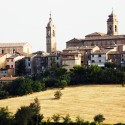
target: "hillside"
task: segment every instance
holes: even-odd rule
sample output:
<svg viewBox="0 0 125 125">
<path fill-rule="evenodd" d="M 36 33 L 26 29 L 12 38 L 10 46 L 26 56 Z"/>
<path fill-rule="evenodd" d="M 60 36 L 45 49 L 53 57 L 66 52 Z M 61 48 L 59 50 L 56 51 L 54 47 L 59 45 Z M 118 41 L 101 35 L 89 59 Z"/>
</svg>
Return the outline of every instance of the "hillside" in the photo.
<svg viewBox="0 0 125 125">
<path fill-rule="evenodd" d="M 120 85 L 94 85 L 89 86 L 68 87 L 63 90 L 62 91 L 63 95 L 61 99 L 59 100 L 54 100 L 54 93 L 57 89 L 48 90 L 43 92 L 36 93 L 20 97 L 13 98 L 2 100 L 0 100 L 0 107 L 4 107 L 8 106 L 10 112 L 16 113 L 15 112 L 20 106 L 29 105 L 34 99 L 36 96 L 39 100 L 41 105 L 41 113 L 46 117 L 50 117 L 54 114 L 58 113 L 62 115 L 70 114 L 72 120 L 75 120 L 76 116 L 80 115 L 82 117 L 86 120 L 93 121 L 93 118 L 96 114 L 101 113 L 103 114 L 105 118 L 106 118 L 105 123 L 113 123 L 124 122 L 125 124 L 125 88 L 120 86 Z"/>
</svg>

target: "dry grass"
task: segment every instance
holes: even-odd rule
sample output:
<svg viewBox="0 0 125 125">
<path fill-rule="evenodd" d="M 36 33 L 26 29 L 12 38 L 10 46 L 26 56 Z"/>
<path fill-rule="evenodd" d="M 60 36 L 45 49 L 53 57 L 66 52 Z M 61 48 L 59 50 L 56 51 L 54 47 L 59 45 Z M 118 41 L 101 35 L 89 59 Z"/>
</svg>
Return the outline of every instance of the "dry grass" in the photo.
<svg viewBox="0 0 125 125">
<path fill-rule="evenodd" d="M 56 89 L 44 91 L 44 92 L 35 93 L 30 95 L 2 100 L 0 100 L 0 107 L 4 107 L 8 106 L 9 110 L 10 111 L 14 113 L 16 112 L 16 111 L 20 106 L 29 105 L 34 99 L 36 96 L 39 100 L 41 105 L 41 113 L 46 117 L 50 117 L 54 114 L 60 113 L 63 117 L 64 116 L 69 113 L 73 121 L 74 119 L 75 121 L 76 116 L 80 115 L 82 117 L 86 120 L 93 121 L 93 117 L 98 113 L 102 113 L 106 119 L 104 122 L 107 123 L 116 123 L 120 122 L 125 123 L 125 88 L 120 86 L 121 85 L 102 85 L 104 86 L 99 85 L 91 86 L 68 87 L 63 90 L 62 91 L 63 94 L 61 99 L 57 100 L 54 100 L 54 93 Z"/>
</svg>

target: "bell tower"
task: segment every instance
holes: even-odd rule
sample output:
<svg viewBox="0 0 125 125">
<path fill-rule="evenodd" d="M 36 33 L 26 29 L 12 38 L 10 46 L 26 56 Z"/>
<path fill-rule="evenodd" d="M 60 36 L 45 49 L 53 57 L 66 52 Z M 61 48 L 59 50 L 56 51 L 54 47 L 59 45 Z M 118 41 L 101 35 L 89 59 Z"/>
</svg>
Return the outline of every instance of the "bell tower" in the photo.
<svg viewBox="0 0 125 125">
<path fill-rule="evenodd" d="M 107 21 L 107 34 L 110 35 L 118 35 L 118 21 L 117 16 L 113 13 L 113 9 L 112 12 L 108 17 L 109 17 Z"/>
<path fill-rule="evenodd" d="M 53 22 L 51 16 L 51 12 L 50 15 L 49 21 L 46 28 L 46 51 L 49 53 L 57 51 L 56 50 L 56 37 L 55 26 Z"/>
</svg>

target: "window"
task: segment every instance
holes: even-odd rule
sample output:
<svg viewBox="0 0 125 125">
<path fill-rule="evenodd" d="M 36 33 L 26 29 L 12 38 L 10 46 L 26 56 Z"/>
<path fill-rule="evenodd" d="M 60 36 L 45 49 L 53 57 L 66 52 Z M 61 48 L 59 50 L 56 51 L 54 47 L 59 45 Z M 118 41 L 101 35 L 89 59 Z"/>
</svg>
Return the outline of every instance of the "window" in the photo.
<svg viewBox="0 0 125 125">
<path fill-rule="evenodd" d="M 9 59 L 7 59 L 7 62 L 9 62 Z"/>
<path fill-rule="evenodd" d="M 115 24 L 115 32 L 117 32 L 117 26 Z"/>
<path fill-rule="evenodd" d="M 124 59 L 121 60 L 124 61 Z"/>
<path fill-rule="evenodd" d="M 91 56 L 94 57 L 94 55 Z"/>
<path fill-rule="evenodd" d="M 101 60 L 98 61 L 101 62 Z"/>
<path fill-rule="evenodd" d="M 30 66 L 30 63 L 28 63 L 28 66 Z"/>
<path fill-rule="evenodd" d="M 98 57 L 101 57 L 101 54 L 99 54 Z"/>
<path fill-rule="evenodd" d="M 28 58 L 28 61 L 30 61 L 30 58 Z"/>
<path fill-rule="evenodd" d="M 2 54 L 4 54 L 4 50 L 2 48 Z"/>
<path fill-rule="evenodd" d="M 96 62 L 94 61 L 96 60 L 92 60 L 92 63 Z"/>
<path fill-rule="evenodd" d="M 13 59 L 11 59 L 11 62 L 13 62 Z"/>
<path fill-rule="evenodd" d="M 55 36 L 55 31 L 53 29 L 53 36 Z"/>
<path fill-rule="evenodd" d="M 11 68 L 13 68 L 13 65 L 11 65 Z"/>
</svg>

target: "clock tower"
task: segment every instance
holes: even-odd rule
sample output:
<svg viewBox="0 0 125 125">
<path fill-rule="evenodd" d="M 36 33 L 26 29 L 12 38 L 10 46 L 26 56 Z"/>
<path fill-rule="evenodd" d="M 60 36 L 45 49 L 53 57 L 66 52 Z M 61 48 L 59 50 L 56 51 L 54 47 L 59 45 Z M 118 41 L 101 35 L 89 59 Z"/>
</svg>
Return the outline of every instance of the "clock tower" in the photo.
<svg viewBox="0 0 125 125">
<path fill-rule="evenodd" d="M 46 28 L 46 51 L 49 53 L 57 51 L 56 50 L 56 39 L 55 26 L 53 22 L 51 16 L 51 12 L 50 15 L 49 21 Z"/>
</svg>

